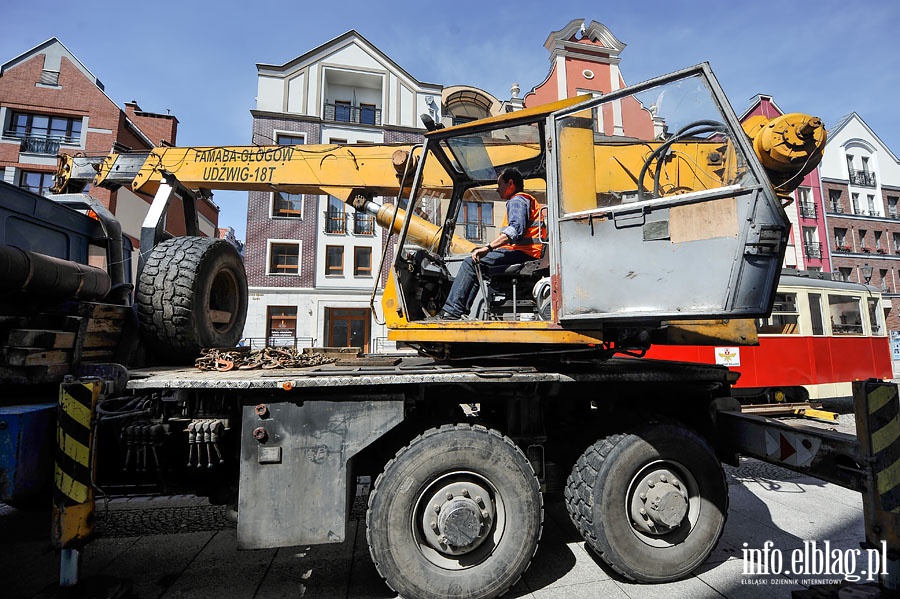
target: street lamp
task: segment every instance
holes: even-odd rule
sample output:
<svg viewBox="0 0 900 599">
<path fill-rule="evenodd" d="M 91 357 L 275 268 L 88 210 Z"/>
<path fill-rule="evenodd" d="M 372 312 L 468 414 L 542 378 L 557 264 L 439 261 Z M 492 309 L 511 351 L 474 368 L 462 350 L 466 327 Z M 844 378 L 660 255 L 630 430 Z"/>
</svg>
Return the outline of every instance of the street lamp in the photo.
<svg viewBox="0 0 900 599">
<path fill-rule="evenodd" d="M 869 284 L 872 278 L 873 274 L 873 267 L 867 264 L 869 263 L 865 263 L 860 269 L 865 284 Z"/>
</svg>

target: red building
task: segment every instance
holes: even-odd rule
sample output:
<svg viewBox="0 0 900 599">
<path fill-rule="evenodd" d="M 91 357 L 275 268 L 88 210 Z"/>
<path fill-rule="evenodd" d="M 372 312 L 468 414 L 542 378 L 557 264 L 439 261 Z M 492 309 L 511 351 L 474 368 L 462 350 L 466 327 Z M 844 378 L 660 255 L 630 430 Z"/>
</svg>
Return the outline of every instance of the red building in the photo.
<svg viewBox="0 0 900 599">
<path fill-rule="evenodd" d="M 173 115 L 144 112 L 136 101 L 126 102 L 124 111 L 107 95 L 100 80 L 55 37 L 0 65 L 0 180 L 46 195 L 52 185 L 59 154 L 98 156 L 112 152 L 147 151 L 159 145 L 175 144 L 178 121 Z M 138 247 L 141 226 L 152 198 L 137 195 L 124 188 L 114 191 L 92 187 L 88 192 L 109 208 L 122 223 L 124 231 Z M 209 200 L 197 204 L 201 215 L 200 230 L 207 235 L 215 235 L 218 221 L 218 207 Z M 167 218 L 167 229 L 174 234 L 184 234 L 183 210 L 174 205 Z"/>
</svg>

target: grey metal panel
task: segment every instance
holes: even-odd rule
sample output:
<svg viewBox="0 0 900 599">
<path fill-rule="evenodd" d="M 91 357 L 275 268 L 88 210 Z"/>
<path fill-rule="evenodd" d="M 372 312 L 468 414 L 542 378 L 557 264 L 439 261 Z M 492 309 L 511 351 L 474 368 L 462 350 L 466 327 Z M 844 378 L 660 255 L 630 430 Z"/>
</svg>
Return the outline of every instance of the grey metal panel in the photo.
<svg viewBox="0 0 900 599">
<path fill-rule="evenodd" d="M 267 404 L 268 414 L 260 418 L 254 406 L 243 406 L 239 501 L 237 534 L 239 548 L 261 548 L 344 541 L 348 509 L 348 462 L 357 453 L 403 420 L 404 403 L 402 396 L 348 396 L 346 401 L 280 402 Z M 265 431 L 265 438 L 258 441 L 253 433 L 261 428 Z"/>
</svg>

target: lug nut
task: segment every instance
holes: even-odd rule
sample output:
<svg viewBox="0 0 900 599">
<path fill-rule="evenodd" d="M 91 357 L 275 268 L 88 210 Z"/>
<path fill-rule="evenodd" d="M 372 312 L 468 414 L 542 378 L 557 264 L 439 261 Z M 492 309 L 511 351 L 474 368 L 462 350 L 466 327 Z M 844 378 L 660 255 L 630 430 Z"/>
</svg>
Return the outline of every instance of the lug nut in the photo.
<svg viewBox="0 0 900 599">
<path fill-rule="evenodd" d="M 434 520 L 433 519 L 430 523 L 430 526 L 432 530 L 436 533 L 440 532 L 439 531 L 439 528 L 436 521 Z"/>
<path fill-rule="evenodd" d="M 254 438 L 261 443 L 264 443 L 268 438 L 268 434 L 265 428 L 261 427 L 257 427 L 252 433 Z"/>
<path fill-rule="evenodd" d="M 451 492 L 447 492 L 445 498 L 449 501 L 453 499 L 454 497 L 454 496 Z"/>
<path fill-rule="evenodd" d="M 468 489 L 463 489 L 462 492 L 463 497 L 469 498 L 470 496 L 470 491 L 469 493 Z"/>
<path fill-rule="evenodd" d="M 433 509 L 435 513 L 439 513 L 441 510 L 441 506 L 437 504 L 436 503 L 433 507 Z"/>
<path fill-rule="evenodd" d="M 667 482 L 667 478 L 664 474 L 660 476 L 660 481 L 664 483 Z"/>
<path fill-rule="evenodd" d="M 259 418 L 264 419 L 269 416 L 269 410 L 267 404 L 260 404 L 255 407 L 256 414 Z"/>
</svg>

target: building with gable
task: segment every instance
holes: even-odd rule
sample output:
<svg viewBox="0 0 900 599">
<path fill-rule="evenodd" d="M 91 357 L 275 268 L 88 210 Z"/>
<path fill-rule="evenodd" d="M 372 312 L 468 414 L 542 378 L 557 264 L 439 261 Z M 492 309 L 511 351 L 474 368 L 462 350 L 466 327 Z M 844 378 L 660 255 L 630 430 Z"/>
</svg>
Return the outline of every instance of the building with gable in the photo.
<svg viewBox="0 0 900 599">
<path fill-rule="evenodd" d="M 250 292 L 250 303 L 245 331 L 246 342 L 256 346 L 266 342 L 326 346 L 356 346 L 372 352 L 387 334 L 370 307 L 370 296 L 376 288 L 375 308 L 379 307 L 384 278 L 378 270 L 387 238 L 368 214 L 356 213 L 340 199 L 328 196 L 294 195 L 277 192 L 249 192 L 245 256 Z M 418 81 L 353 29 L 281 65 L 258 64 L 257 108 L 251 111 L 253 122 L 252 143 L 261 145 L 280 144 L 419 143 L 425 130 L 419 115 L 428 113 L 435 122 L 442 122 L 442 86 Z M 375 201 L 394 201 L 389 197 Z"/>
<path fill-rule="evenodd" d="M 173 115 L 144 112 L 136 101 L 127 102 L 121 110 L 107 94 L 101 81 L 57 38 L 53 38 L 0 65 L 0 180 L 46 195 L 52 186 L 58 154 L 105 155 L 111 152 L 146 151 L 160 145 L 176 143 L 178 121 Z M 91 187 L 88 192 L 103 203 L 122 222 L 123 230 L 136 248 L 139 244 L 140 229 L 152 198 L 138 195 L 125 188 L 114 191 Z M 201 233 L 211 236 L 216 233 L 219 209 L 211 200 L 198 203 Z M 166 222 L 167 231 L 177 235 L 185 232 L 183 211 L 176 204 L 170 212 Z"/>
<path fill-rule="evenodd" d="M 900 343 L 900 205 L 900 161 L 858 114 L 853 112 L 844 117 L 829 130 L 824 157 L 819 168 L 821 174 L 829 241 L 831 242 L 833 272 L 842 280 L 871 283 L 881 288 L 885 298 L 885 308 L 890 307 L 887 314 L 886 325 L 896 348 Z"/>
</svg>

